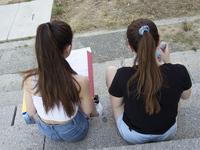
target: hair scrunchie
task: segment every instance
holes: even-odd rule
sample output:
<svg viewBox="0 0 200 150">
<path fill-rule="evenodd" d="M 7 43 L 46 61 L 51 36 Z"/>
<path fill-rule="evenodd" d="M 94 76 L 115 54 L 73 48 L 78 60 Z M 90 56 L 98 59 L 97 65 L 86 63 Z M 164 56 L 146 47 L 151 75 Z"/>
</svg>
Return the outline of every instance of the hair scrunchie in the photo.
<svg viewBox="0 0 200 150">
<path fill-rule="evenodd" d="M 145 31 L 149 32 L 150 31 L 149 26 L 145 25 L 143 26 L 139 29 L 139 34 L 142 36 L 144 32 Z"/>
</svg>

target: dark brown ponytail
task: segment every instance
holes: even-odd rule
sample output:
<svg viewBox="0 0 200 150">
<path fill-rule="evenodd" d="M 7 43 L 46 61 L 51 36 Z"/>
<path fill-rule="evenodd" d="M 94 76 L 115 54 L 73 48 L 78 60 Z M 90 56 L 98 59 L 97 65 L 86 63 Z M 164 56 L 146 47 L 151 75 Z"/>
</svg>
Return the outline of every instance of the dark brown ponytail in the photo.
<svg viewBox="0 0 200 150">
<path fill-rule="evenodd" d="M 130 91 L 130 86 L 137 81 L 137 98 L 138 98 L 142 95 L 145 101 L 145 105 L 146 111 L 150 115 L 154 113 L 155 110 L 157 114 L 160 110 L 160 105 L 158 99 L 158 95 L 161 93 L 159 93 L 162 86 L 163 80 L 161 72 L 156 60 L 156 48 L 158 44 L 159 38 L 158 32 L 155 24 L 151 21 L 147 19 L 138 19 L 140 20 L 133 21 L 129 26 L 127 32 L 127 37 L 129 45 L 132 47 L 137 54 L 133 67 L 137 70 L 136 72 L 131 78 L 128 82 L 127 85 L 128 94 L 131 94 L 132 91 Z M 146 25 L 150 28 L 149 33 L 148 31 L 144 31 L 143 35 L 139 35 L 139 30 L 142 26 Z M 138 60 L 138 67 L 136 67 L 136 60 Z"/>
<path fill-rule="evenodd" d="M 65 59 L 63 55 L 64 51 L 66 47 L 72 44 L 73 33 L 70 27 L 67 23 L 60 21 L 54 21 L 50 23 L 45 23 L 38 26 L 37 30 L 35 46 L 36 58 L 37 58 L 38 68 L 22 72 L 23 73 L 28 73 L 23 82 L 29 77 L 33 75 L 39 75 L 39 79 L 36 86 L 38 87 L 37 93 L 39 92 L 43 100 L 44 108 L 47 113 L 51 108 L 52 110 L 56 104 L 59 108 L 61 102 L 67 115 L 70 117 L 74 114 L 74 108 L 73 104 L 77 104 L 80 102 L 79 95 L 80 90 L 80 86 L 77 81 L 73 78 L 73 74 L 76 74 Z M 79 85 L 79 89 L 76 88 L 75 81 Z"/>
</svg>

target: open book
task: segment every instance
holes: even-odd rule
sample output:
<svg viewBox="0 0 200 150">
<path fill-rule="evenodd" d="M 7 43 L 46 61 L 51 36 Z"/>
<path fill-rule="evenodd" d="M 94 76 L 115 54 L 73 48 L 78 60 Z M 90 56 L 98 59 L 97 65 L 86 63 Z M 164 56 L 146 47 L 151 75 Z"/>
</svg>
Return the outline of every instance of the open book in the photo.
<svg viewBox="0 0 200 150">
<path fill-rule="evenodd" d="M 93 76 L 93 72 L 92 59 L 91 48 L 89 47 L 84 48 L 75 50 L 72 50 L 71 53 L 66 59 L 70 65 L 72 69 L 80 75 L 86 76 L 88 78 L 90 86 L 90 90 L 92 98 L 94 98 L 94 87 Z"/>
</svg>

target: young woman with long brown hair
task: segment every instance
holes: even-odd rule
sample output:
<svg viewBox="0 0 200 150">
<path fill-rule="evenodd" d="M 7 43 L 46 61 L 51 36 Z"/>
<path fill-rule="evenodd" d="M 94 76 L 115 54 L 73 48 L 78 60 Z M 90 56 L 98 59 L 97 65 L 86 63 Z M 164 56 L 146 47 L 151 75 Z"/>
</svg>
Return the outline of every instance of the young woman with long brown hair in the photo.
<svg viewBox="0 0 200 150">
<path fill-rule="evenodd" d="M 65 58 L 69 56 L 71 51 L 73 34 L 71 28 L 67 23 L 60 21 L 53 21 L 50 23 L 45 23 L 38 26 L 37 31 L 35 45 L 35 49 L 38 66 L 37 68 L 22 72 L 22 73 L 26 75 L 23 81 L 27 111 L 27 112 L 31 117 L 37 113 L 39 117 L 39 121 L 38 126 L 41 132 L 47 137 L 51 139 L 56 140 L 76 141 L 80 140 L 87 134 L 89 127 L 89 120 L 90 116 L 94 117 L 102 115 L 103 108 L 100 103 L 94 105 L 94 101 L 91 96 L 90 92 L 89 81 L 85 76 L 79 75 L 73 70 L 65 59 Z"/>
<path fill-rule="evenodd" d="M 136 54 L 136 56 L 133 67 L 123 67 L 118 69 L 113 66 L 108 67 L 106 73 L 106 83 L 109 90 L 112 107 L 118 129 L 123 138 L 127 141 L 134 144 L 152 141 L 159 141 L 171 139 L 175 134 L 177 129 L 177 122 L 176 118 L 178 113 L 178 106 L 180 99 L 186 99 L 190 97 L 191 91 L 191 80 L 187 70 L 183 64 L 171 64 L 170 59 L 170 53 L 167 42 L 164 51 L 159 48 L 160 40 L 156 25 L 151 21 L 147 19 L 140 19 L 135 21 L 134 21 L 128 26 L 127 33 L 127 39 L 130 50 Z M 162 65 L 158 60 L 156 54 L 156 48 L 161 53 L 161 57 L 164 63 Z"/>
</svg>

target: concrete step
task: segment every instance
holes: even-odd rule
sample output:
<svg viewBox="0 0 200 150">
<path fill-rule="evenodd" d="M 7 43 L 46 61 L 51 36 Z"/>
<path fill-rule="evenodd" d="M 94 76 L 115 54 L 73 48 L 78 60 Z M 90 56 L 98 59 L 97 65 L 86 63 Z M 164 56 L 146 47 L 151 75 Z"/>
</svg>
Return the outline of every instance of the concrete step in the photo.
<svg viewBox="0 0 200 150">
<path fill-rule="evenodd" d="M 185 139 L 173 141 L 166 141 L 154 143 L 150 143 L 134 145 L 130 145 L 117 147 L 112 147 L 100 149 L 103 150 L 133 150 L 131 149 L 138 150 L 184 150 L 199 150 L 200 144 L 200 138 L 195 138 L 191 139 Z"/>
<path fill-rule="evenodd" d="M 21 115 L 22 97 L 23 92 L 21 88 L 21 83 L 24 77 L 17 72 L 20 70 L 27 70 L 36 67 L 35 58 L 33 50 L 33 46 L 34 40 L 28 40 L 26 41 L 12 42 L 1 44 L 0 55 L 0 98 L 1 102 L 0 107 L 0 113 L 2 117 L 0 124 L 0 131 L 2 135 L 0 138 L 0 147 L 3 149 L 77 149 L 132 149 L 145 149 L 150 147 L 152 149 L 170 148 L 170 143 L 174 149 L 181 149 L 185 146 L 187 150 L 189 143 L 194 144 L 194 150 L 199 144 L 200 131 L 199 124 L 200 124 L 199 120 L 200 98 L 199 93 L 200 85 L 199 76 L 200 70 L 198 60 L 200 50 L 195 51 L 190 51 L 171 53 L 172 62 L 178 61 L 184 63 L 188 69 L 193 80 L 192 95 L 190 99 L 185 101 L 181 101 L 180 109 L 178 117 L 178 130 L 176 135 L 170 142 L 161 142 L 163 146 L 159 147 L 160 143 L 152 143 L 133 146 L 123 140 L 118 131 L 114 120 L 109 97 L 105 83 L 105 72 L 107 67 L 111 65 L 118 67 L 127 66 L 132 64 L 132 58 L 124 59 L 128 57 L 117 58 L 119 55 L 110 59 L 113 56 L 107 55 L 106 58 L 95 59 L 98 57 L 94 57 L 96 63 L 93 64 L 95 93 L 99 95 L 100 99 L 105 111 L 104 116 L 97 118 L 92 118 L 89 132 L 81 142 L 72 143 L 61 141 L 53 141 L 45 138 L 40 132 L 36 124 L 34 125 L 26 125 Z M 92 53 L 99 54 L 95 49 Z M 37 122 L 37 114 L 35 118 Z M 107 61 L 109 59 L 114 61 Z M 15 46 L 17 42 L 18 46 Z M 105 60 L 107 62 L 101 62 Z"/>
<path fill-rule="evenodd" d="M 22 89 L 22 84 L 23 76 L 19 74 L 3 74 L 5 75 L 0 75 L 0 91 L 1 93 L 4 92 L 18 91 Z"/>
<path fill-rule="evenodd" d="M 24 40 L 26 41 L 21 41 L 5 43 L 1 44 L 0 45 L 1 51 L 0 49 L 1 54 L 0 61 L 0 75 L 7 74 L 19 73 L 19 71 L 24 71 L 30 69 L 31 69 L 37 66 L 36 63 L 36 61 L 34 49 L 34 40 Z"/>
<path fill-rule="evenodd" d="M 178 130 L 174 138 L 169 141 L 156 143 L 152 143 L 137 145 L 132 145 L 128 143 L 122 138 L 117 129 L 114 119 L 111 106 L 110 99 L 108 95 L 109 94 L 99 95 L 100 101 L 104 108 L 104 116 L 100 117 L 96 117 L 91 119 L 90 129 L 88 133 L 85 138 L 81 141 L 73 143 L 68 142 L 64 141 L 53 141 L 45 137 L 44 148 L 45 150 L 52 149 L 89 149 L 117 149 L 121 150 L 126 149 L 155 149 L 155 150 L 164 148 L 169 149 L 175 149 L 190 148 L 197 149 L 197 146 L 199 146 L 200 138 L 200 128 L 199 126 L 200 122 L 199 118 L 200 114 L 200 94 L 199 96 L 200 83 L 198 83 L 193 85 L 192 89 L 192 93 L 191 97 L 187 100 L 182 100 L 180 106 L 178 118 Z M 2 125 L 0 129 L 3 133 L 3 135 L 7 136 L 11 139 L 15 140 L 15 143 L 19 142 L 27 143 L 24 148 L 18 144 L 19 145 L 18 149 L 22 149 L 34 147 L 41 148 L 41 145 L 37 144 L 44 140 L 44 136 L 40 132 L 36 124 L 34 125 L 26 125 L 21 115 L 21 109 L 23 105 L 19 104 L 16 109 L 15 106 L 7 106 L 6 109 L 4 105 L 4 110 L 0 112 L 4 116 L 9 116 L 3 118 L 4 122 L 0 124 Z M 13 131 L 16 135 L 20 134 L 20 137 L 26 137 L 22 140 L 21 138 L 11 137 L 8 132 Z M 13 147 L 9 141 L 3 140 L 4 147 Z M 15 110 L 16 110 L 16 115 L 14 120 L 14 124 L 11 128 L 11 124 Z M 34 142 L 29 143 L 32 137 L 34 140 Z M 36 122 L 38 122 L 37 114 L 35 116 Z M 188 146 L 189 143 L 193 144 L 192 147 Z M 7 111 L 11 112 L 8 115 Z"/>
<path fill-rule="evenodd" d="M 0 106 L 14 105 L 16 106 L 20 104 L 22 104 L 23 90 L 13 90 L 15 91 L 7 92 L 0 92 L 0 99 L 1 103 Z"/>
<path fill-rule="evenodd" d="M 37 125 L 35 124 L 36 125 L 31 125 L 27 126 L 27 125 L 19 127 L 11 126 L 13 127 L 0 127 L 1 134 L 0 139 L 0 149 L 3 150 L 41 150 L 43 149 L 45 139 L 41 132 L 38 129 Z"/>
</svg>

